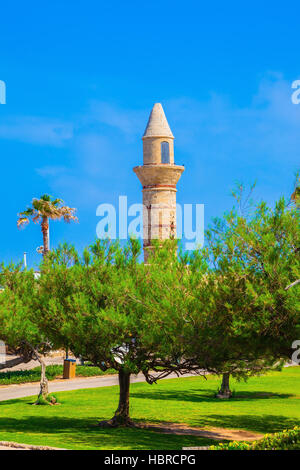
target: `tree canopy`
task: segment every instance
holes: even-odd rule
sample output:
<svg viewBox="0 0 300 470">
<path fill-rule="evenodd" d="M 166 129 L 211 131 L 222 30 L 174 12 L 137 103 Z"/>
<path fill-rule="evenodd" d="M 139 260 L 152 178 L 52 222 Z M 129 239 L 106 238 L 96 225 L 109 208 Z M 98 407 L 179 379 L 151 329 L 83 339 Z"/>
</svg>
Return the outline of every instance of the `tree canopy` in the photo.
<svg viewBox="0 0 300 470">
<path fill-rule="evenodd" d="M 60 337 L 76 356 L 81 357 L 104 370 L 112 368 L 118 371 L 120 388 L 120 403 L 115 415 L 107 425 L 130 424 L 129 411 L 129 393 L 130 375 L 142 372 L 149 383 L 153 383 L 161 377 L 165 377 L 172 372 L 183 373 L 186 368 L 184 362 L 179 361 L 178 346 L 175 338 L 181 327 L 174 316 L 164 314 L 163 305 L 157 310 L 147 303 L 147 291 L 153 287 L 147 284 L 149 272 L 157 268 L 155 264 L 147 266 L 139 262 L 140 243 L 133 239 L 122 249 L 118 243 L 98 240 L 93 246 L 85 250 L 81 258 L 72 247 L 64 247 L 56 252 L 50 253 L 41 268 L 36 308 L 38 315 L 39 327 L 50 339 Z"/>
<path fill-rule="evenodd" d="M 36 281 L 31 271 L 21 271 L 20 266 L 2 266 L 1 274 L 4 291 L 0 296 L 0 319 L 5 341 L 13 347 L 31 350 L 38 357 L 52 347 L 69 348 L 76 357 L 80 357 L 105 370 L 112 368 L 118 372 L 120 389 L 119 405 L 113 419 L 100 425 L 132 425 L 129 410 L 130 376 L 142 372 L 150 385 L 173 372 L 179 375 L 190 372 L 204 375 L 208 372 L 223 375 L 223 385 L 219 396 L 230 396 L 229 375 L 244 378 L 280 366 L 292 357 L 293 343 L 300 335 L 299 284 L 295 283 L 300 277 L 300 236 L 299 211 L 296 204 L 290 206 L 281 198 L 272 209 L 262 202 L 251 207 L 246 213 L 235 208 L 221 219 L 215 219 L 206 232 L 206 246 L 189 254 L 180 250 L 176 240 L 155 243 L 147 265 L 140 262 L 141 247 L 138 241 L 133 239 L 123 246 L 116 242 L 98 240 L 79 255 L 73 246 L 61 245 L 45 257 L 40 267 L 40 276 Z"/>
</svg>

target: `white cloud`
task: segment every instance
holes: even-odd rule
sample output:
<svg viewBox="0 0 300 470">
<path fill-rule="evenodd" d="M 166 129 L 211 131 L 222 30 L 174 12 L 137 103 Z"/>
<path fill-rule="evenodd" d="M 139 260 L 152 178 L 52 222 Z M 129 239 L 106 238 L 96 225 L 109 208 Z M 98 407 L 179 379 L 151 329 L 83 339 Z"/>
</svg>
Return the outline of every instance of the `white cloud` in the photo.
<svg viewBox="0 0 300 470">
<path fill-rule="evenodd" d="M 293 105 L 291 101 L 291 84 L 277 76 L 262 80 L 257 93 L 252 98 L 249 105 L 243 107 L 235 105 L 222 96 L 212 95 L 210 101 L 202 102 L 186 98 L 171 100 L 167 103 L 167 109 L 176 139 L 176 145 L 194 155 L 202 150 L 208 153 L 208 159 L 213 155 L 216 160 L 221 159 L 246 161 L 251 153 L 253 161 L 278 161 L 282 159 L 296 162 L 300 152 L 300 106 Z"/>
<path fill-rule="evenodd" d="M 257 177 L 267 180 L 268 173 L 279 174 L 281 169 L 292 174 L 300 160 L 300 105 L 293 105 L 291 101 L 291 84 L 278 75 L 273 74 L 262 80 L 255 96 L 245 96 L 246 105 L 238 105 L 227 97 L 213 93 L 207 101 L 201 101 L 186 97 L 171 99 L 163 103 L 170 125 L 175 136 L 175 160 L 179 163 L 185 163 L 188 170 L 185 176 L 188 188 L 195 188 L 195 179 L 214 180 L 225 194 L 226 189 L 224 180 L 230 185 L 242 175 L 249 176 L 252 182 Z M 126 186 L 129 173 L 134 165 L 142 162 L 141 139 L 153 102 L 147 110 L 124 109 L 107 102 L 92 101 L 85 113 L 74 118 L 73 124 L 53 119 L 28 117 L 11 119 L 4 125 L 0 125 L 0 138 L 9 138 L 42 145 L 65 146 L 68 151 L 68 163 L 52 165 L 48 160 L 45 166 L 36 170 L 40 176 L 46 178 L 50 186 L 56 191 L 72 195 L 88 204 L 103 201 L 103 195 L 115 192 Z"/>
<path fill-rule="evenodd" d="M 62 146 L 73 137 L 73 125 L 70 123 L 45 118 L 29 116 L 25 116 L 21 117 L 17 117 L 7 118 L 5 124 L 0 124 L 0 138 L 42 145 L 58 146 Z"/>
<path fill-rule="evenodd" d="M 143 110 L 122 109 L 119 107 L 106 102 L 96 101 L 91 101 L 88 118 L 92 121 L 100 123 L 119 130 L 127 137 L 141 135 L 146 125 L 146 121 L 147 111 Z"/>
</svg>

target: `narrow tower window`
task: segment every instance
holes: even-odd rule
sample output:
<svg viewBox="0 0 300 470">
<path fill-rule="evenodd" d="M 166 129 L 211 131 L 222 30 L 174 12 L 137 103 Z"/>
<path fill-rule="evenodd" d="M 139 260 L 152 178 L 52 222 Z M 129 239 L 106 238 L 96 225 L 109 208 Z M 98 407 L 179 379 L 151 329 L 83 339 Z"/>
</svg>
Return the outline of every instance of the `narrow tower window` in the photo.
<svg viewBox="0 0 300 470">
<path fill-rule="evenodd" d="M 166 163 L 166 164 L 170 163 L 170 158 L 169 143 L 165 141 L 161 143 L 161 159 L 162 163 Z"/>
</svg>

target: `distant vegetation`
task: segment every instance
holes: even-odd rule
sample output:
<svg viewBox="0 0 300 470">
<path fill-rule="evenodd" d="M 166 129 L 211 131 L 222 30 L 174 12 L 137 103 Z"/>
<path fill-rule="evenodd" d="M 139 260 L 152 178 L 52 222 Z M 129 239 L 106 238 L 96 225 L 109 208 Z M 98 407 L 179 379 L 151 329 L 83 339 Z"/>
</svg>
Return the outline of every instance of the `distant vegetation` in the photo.
<svg viewBox="0 0 300 470">
<path fill-rule="evenodd" d="M 31 382 L 39 382 L 41 374 L 41 367 L 36 367 L 36 368 L 29 370 L 12 371 L 4 372 L 0 372 L 0 385 L 5 385 L 26 383 Z M 117 373 L 112 368 L 104 372 L 98 367 L 86 366 L 82 366 L 78 365 L 76 369 L 76 375 L 79 377 L 90 377 L 94 376 L 107 375 Z M 47 378 L 51 381 L 57 378 L 62 378 L 63 370 L 63 365 L 49 365 L 46 369 Z"/>
</svg>

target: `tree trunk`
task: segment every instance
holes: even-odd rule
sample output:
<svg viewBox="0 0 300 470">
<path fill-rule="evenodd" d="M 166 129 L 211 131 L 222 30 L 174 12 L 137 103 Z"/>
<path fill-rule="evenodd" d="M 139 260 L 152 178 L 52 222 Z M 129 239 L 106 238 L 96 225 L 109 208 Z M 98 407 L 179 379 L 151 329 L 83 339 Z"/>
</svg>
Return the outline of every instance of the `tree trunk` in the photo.
<svg viewBox="0 0 300 470">
<path fill-rule="evenodd" d="M 39 350 L 35 348 L 28 342 L 27 341 L 28 346 L 32 349 L 33 355 L 40 364 L 41 366 L 41 372 L 40 391 L 38 397 L 38 398 L 42 397 L 46 399 L 48 395 L 49 392 L 48 387 L 48 381 L 46 375 L 46 364 L 44 360 L 42 355 L 37 351 Z M 38 402 L 35 403 L 38 404 Z"/>
<path fill-rule="evenodd" d="M 44 360 L 40 357 L 38 359 L 41 365 L 41 375 L 40 388 L 39 397 L 42 397 L 46 399 L 49 393 L 48 384 L 48 380 L 46 376 L 46 365 Z"/>
<path fill-rule="evenodd" d="M 49 251 L 49 239 L 48 235 L 49 227 L 49 222 L 48 217 L 43 217 L 41 226 L 43 237 L 43 256 L 45 256 Z"/>
<path fill-rule="evenodd" d="M 232 394 L 229 383 L 230 378 L 230 374 L 228 373 L 223 373 L 221 388 L 217 395 L 217 398 L 226 399 L 231 398 Z"/>
<path fill-rule="evenodd" d="M 121 369 L 119 372 L 119 404 L 117 409 L 113 418 L 107 421 L 103 421 L 99 422 L 99 426 L 107 427 L 130 426 L 134 425 L 129 416 L 129 407 L 130 385 L 130 374 Z"/>
<path fill-rule="evenodd" d="M 21 356 L 22 357 L 14 358 L 16 359 L 11 359 L 2 364 L 0 364 L 0 370 L 4 369 L 8 369 L 16 366 L 20 364 L 28 363 L 31 359 L 32 358 L 25 358 Z"/>
</svg>

